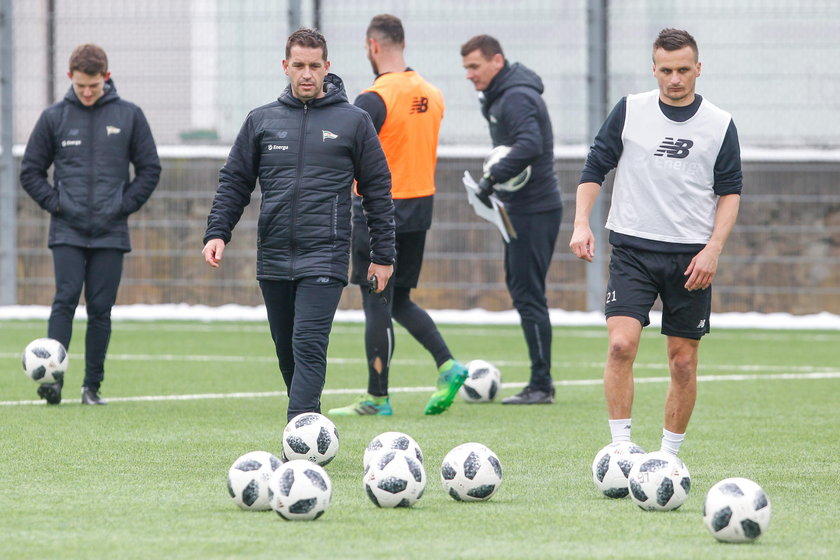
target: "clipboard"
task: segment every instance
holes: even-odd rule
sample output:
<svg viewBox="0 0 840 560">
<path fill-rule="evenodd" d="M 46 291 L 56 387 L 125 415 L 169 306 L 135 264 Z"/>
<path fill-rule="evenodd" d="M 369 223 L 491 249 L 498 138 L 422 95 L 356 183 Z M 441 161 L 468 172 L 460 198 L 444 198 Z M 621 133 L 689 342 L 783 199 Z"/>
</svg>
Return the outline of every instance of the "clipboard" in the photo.
<svg viewBox="0 0 840 560">
<path fill-rule="evenodd" d="M 517 234 L 507 213 L 503 203 L 494 195 L 490 195 L 490 199 L 493 207 L 489 208 L 477 197 L 478 185 L 472 177 L 469 171 L 465 171 L 462 180 L 464 186 L 467 193 L 467 197 L 470 204 L 478 216 L 486 220 L 497 227 L 506 243 L 510 243 L 510 238 L 517 239 Z"/>
</svg>

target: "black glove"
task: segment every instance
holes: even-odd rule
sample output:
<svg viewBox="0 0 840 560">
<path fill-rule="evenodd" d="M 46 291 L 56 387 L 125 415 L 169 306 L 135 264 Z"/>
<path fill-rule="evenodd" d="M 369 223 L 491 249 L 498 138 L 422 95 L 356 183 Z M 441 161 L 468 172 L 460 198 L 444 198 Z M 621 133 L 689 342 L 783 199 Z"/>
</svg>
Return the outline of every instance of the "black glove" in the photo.
<svg viewBox="0 0 840 560">
<path fill-rule="evenodd" d="M 493 207 L 490 196 L 494 191 L 493 186 L 495 183 L 491 175 L 484 175 L 478 184 L 477 197 L 486 207 L 491 208 Z"/>
</svg>

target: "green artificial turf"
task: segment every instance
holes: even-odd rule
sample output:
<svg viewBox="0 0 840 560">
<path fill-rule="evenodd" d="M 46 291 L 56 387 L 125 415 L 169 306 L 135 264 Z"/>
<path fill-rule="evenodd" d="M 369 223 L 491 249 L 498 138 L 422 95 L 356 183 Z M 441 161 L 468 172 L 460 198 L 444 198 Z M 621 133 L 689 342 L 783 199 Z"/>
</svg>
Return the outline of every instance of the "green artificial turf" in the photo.
<svg viewBox="0 0 840 560">
<path fill-rule="evenodd" d="M 840 333 L 832 331 L 715 330 L 701 345 L 699 398 L 681 455 L 692 475 L 692 490 L 684 506 L 673 512 L 644 512 L 630 501 L 601 498 L 591 480 L 591 459 L 610 440 L 600 379 L 606 347 L 604 328 L 556 328 L 552 355 L 558 400 L 551 406 L 516 407 L 459 402 L 442 416 L 426 417 L 422 412 L 437 374 L 430 356 L 400 328 L 391 373 L 393 417 L 335 418 L 342 439 L 338 457 L 326 467 L 333 483 L 333 502 L 323 517 L 313 522 L 286 522 L 272 512 L 241 512 L 226 492 L 226 472 L 236 457 L 259 448 L 279 455 L 287 402 L 266 325 L 258 323 L 115 322 L 102 394 L 111 401 L 105 408 L 79 405 L 85 323 L 77 321 L 62 405 L 55 407 L 36 404 L 35 386 L 22 372 L 19 355 L 26 343 L 45 334 L 44 321 L 0 321 L 0 553 L 1 558 L 661 558 L 779 559 L 833 557 L 840 550 L 838 449 L 840 390 L 837 358 Z M 362 488 L 362 456 L 369 439 L 386 430 L 410 434 L 424 450 L 427 485 L 423 498 L 411 509 L 377 509 Z M 702 522 L 703 495 L 717 480 L 733 476 L 749 477 L 764 486 L 774 512 L 768 533 L 751 545 L 720 544 L 708 534 Z M 485 359 L 499 366 L 506 384 L 501 396 L 514 393 L 528 378 L 527 352 L 518 326 L 443 326 L 441 330 L 458 360 Z M 500 457 L 504 474 L 501 488 L 488 503 L 459 503 L 448 497 L 440 483 L 439 466 L 449 449 L 469 440 L 486 444 Z M 637 361 L 633 440 L 647 450 L 658 450 L 667 377 L 663 336 L 647 329 Z M 336 323 L 331 340 L 324 410 L 347 404 L 366 387 L 362 324 Z"/>
</svg>

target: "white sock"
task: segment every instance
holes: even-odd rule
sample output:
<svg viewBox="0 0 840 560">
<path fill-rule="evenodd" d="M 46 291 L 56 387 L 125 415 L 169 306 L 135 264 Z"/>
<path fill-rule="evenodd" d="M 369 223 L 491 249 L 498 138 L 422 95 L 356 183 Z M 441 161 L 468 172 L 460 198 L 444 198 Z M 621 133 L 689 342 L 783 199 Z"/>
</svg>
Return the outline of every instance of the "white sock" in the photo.
<svg viewBox="0 0 840 560">
<path fill-rule="evenodd" d="M 667 452 L 677 456 L 686 434 L 679 434 L 671 432 L 663 428 L 663 433 L 660 451 Z"/>
<path fill-rule="evenodd" d="M 613 443 L 624 441 L 631 442 L 631 418 L 625 419 L 610 419 L 608 420 Z"/>
</svg>

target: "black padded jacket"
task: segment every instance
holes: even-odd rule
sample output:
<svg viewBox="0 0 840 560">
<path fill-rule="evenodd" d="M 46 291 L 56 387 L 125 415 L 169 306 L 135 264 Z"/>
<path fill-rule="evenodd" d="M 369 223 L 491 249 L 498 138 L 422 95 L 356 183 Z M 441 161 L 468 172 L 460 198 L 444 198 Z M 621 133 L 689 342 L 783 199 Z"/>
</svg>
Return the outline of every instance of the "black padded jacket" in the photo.
<svg viewBox="0 0 840 560">
<path fill-rule="evenodd" d="M 363 110 L 349 103 L 341 79 L 329 73 L 324 80 L 324 96 L 304 103 L 294 97 L 288 87 L 276 101 L 255 109 L 249 113 L 221 170 L 219 184 L 208 219 L 204 242 L 217 238 L 228 243 L 259 179 L 261 194 L 257 236 L 257 280 L 294 280 L 311 276 L 330 276 L 347 284 L 349 263 L 352 187 L 357 180 L 371 237 L 371 261 L 380 264 L 392 264 L 395 258 L 393 205 L 390 193 L 390 172 L 370 116 Z"/>
<path fill-rule="evenodd" d="M 36 124 L 30 137 L 22 160 L 20 178 L 24 190 L 44 209 L 52 214 L 48 240 L 48 246 L 65 245 L 89 248 L 131 250 L 127 217 L 142 207 L 157 186 L 161 171 L 160 163 L 152 133 L 142 110 L 134 104 L 120 98 L 112 81 L 108 79 L 102 97 L 91 107 L 82 105 L 71 86 L 63 99 L 44 110 Z M 48 168 L 53 165 L 53 185 L 48 180 Z M 130 180 L 129 163 L 134 167 L 134 179 Z"/>
<path fill-rule="evenodd" d="M 511 213 L 536 213 L 554 210 L 563 207 L 556 175 L 554 170 L 553 131 L 546 105 L 541 96 L 544 90 L 543 83 L 538 75 L 518 62 L 510 66 L 506 60 L 504 67 L 493 79 L 480 97 L 482 114 L 488 122 L 493 146 L 506 145 L 512 148 L 509 154 L 493 166 L 490 171 L 496 182 L 504 182 L 517 175 L 530 165 L 532 170 L 529 181 L 517 192 L 496 192 Z"/>
</svg>

